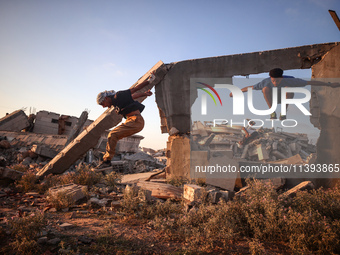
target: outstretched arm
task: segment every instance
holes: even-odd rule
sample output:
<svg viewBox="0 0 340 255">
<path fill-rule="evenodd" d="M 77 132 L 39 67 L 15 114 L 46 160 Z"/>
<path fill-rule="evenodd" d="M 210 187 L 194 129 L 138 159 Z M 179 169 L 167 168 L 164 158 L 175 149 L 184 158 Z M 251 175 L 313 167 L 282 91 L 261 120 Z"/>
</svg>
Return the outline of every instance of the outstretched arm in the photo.
<svg viewBox="0 0 340 255">
<path fill-rule="evenodd" d="M 134 100 L 138 98 L 143 97 L 151 96 L 153 93 L 149 90 L 145 92 L 143 92 L 132 94 L 132 97 Z"/>
<path fill-rule="evenodd" d="M 248 86 L 241 89 L 242 92 L 247 92 L 248 90 L 248 88 L 253 88 L 253 86 Z M 232 91 L 229 95 L 231 97 L 233 97 Z"/>
</svg>

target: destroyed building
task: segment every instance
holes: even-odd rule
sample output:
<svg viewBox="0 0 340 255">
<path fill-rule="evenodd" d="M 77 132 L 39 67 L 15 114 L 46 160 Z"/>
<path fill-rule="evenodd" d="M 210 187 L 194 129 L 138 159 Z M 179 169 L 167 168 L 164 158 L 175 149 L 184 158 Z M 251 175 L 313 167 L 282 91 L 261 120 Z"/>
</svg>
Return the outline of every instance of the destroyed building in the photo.
<svg viewBox="0 0 340 255">
<path fill-rule="evenodd" d="M 268 72 L 274 67 L 280 66 L 283 70 L 300 69 L 312 69 L 312 78 L 340 78 L 339 62 L 340 56 L 340 42 L 334 42 L 289 48 L 233 55 L 189 60 L 165 64 L 161 60 L 143 76 L 133 86 L 145 80 L 151 72 L 155 70 L 156 80 L 143 90 L 148 90 L 155 86 L 156 103 L 159 109 L 161 124 L 161 131 L 170 135 L 168 140 L 166 153 L 167 161 L 166 173 L 168 178 L 178 176 L 188 178 L 195 177 L 190 175 L 190 161 L 193 156 L 203 160 L 208 157 L 209 151 L 201 151 L 195 155 L 192 151 L 189 135 L 191 131 L 192 125 L 190 118 L 191 105 L 190 94 L 190 79 L 204 77 L 221 78 L 231 78 L 237 75 L 244 76 Z M 316 147 L 310 146 L 303 135 L 298 135 L 283 133 L 263 132 L 262 137 L 242 148 L 235 148 L 235 144 L 240 138 L 223 137 L 219 135 L 204 142 L 203 145 L 208 146 L 210 150 L 217 150 L 236 164 L 240 164 L 238 158 L 248 161 L 261 161 L 266 162 L 289 159 L 294 160 L 294 164 L 300 161 L 306 162 L 310 160 L 320 164 L 339 164 L 339 144 L 337 132 L 339 125 L 340 115 L 338 97 L 340 88 L 321 87 L 313 86 L 311 94 L 310 107 L 311 114 L 310 119 L 311 123 L 321 131 Z M 52 173 L 57 174 L 63 173 L 83 155 L 98 144 L 104 132 L 121 121 L 121 117 L 112 109 L 107 109 L 98 119 L 91 123 L 50 161 L 37 175 L 42 176 Z M 338 177 L 329 172 L 327 178 L 323 177 L 319 184 L 326 186 L 332 185 L 331 178 Z M 68 132 L 67 119 L 59 120 L 65 125 L 58 128 L 58 133 Z M 226 188 L 232 188 L 236 175 L 230 185 L 216 185 Z M 234 135 L 241 131 L 236 129 L 232 131 Z M 297 154 L 299 158 L 290 159 Z M 205 127 L 203 131 L 207 131 Z"/>
<path fill-rule="evenodd" d="M 10 142 L 12 146 L 26 146 L 31 147 L 31 151 L 37 155 L 52 159 L 85 128 L 94 122 L 91 120 L 87 119 L 88 114 L 85 110 L 79 118 L 73 116 L 63 115 L 46 111 L 40 111 L 35 114 L 27 116 L 23 110 L 18 110 L 0 119 L 0 137 L 6 138 Z M 140 142 L 143 138 L 142 136 L 136 135 L 135 135 L 121 139 L 118 143 L 116 149 L 118 154 L 126 153 L 126 154 L 138 152 Z M 104 152 L 106 147 L 107 137 L 109 130 L 105 130 L 100 137 L 93 149 Z"/>
<path fill-rule="evenodd" d="M 156 87 L 156 101 L 160 111 L 162 132 L 169 132 L 174 128 L 179 132 L 169 137 L 167 149 L 168 160 L 167 175 L 172 176 L 182 176 L 189 177 L 190 171 L 190 149 L 190 138 L 187 134 L 191 131 L 190 114 L 190 79 L 194 78 L 209 77 L 215 78 L 254 74 L 268 72 L 274 67 L 280 66 L 283 70 L 298 69 L 312 69 L 312 78 L 340 78 L 340 46 L 339 42 L 336 42 L 273 50 L 234 55 L 188 60 L 174 63 L 169 66 L 169 70 L 163 79 Z M 311 123 L 321 131 L 316 147 L 316 154 L 315 163 L 324 164 L 339 164 L 339 144 L 337 132 L 339 125 L 340 116 L 338 96 L 340 88 L 321 87 L 313 86 L 311 94 L 310 107 L 311 114 L 310 119 Z M 330 186 L 338 176 L 328 172 L 318 184 L 324 186 Z"/>
</svg>

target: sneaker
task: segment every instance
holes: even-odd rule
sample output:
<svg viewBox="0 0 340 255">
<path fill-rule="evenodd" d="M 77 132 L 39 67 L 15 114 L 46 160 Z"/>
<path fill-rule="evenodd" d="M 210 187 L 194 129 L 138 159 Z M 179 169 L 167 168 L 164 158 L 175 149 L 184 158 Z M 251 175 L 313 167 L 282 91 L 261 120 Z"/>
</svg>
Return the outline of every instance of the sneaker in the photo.
<svg viewBox="0 0 340 255">
<path fill-rule="evenodd" d="M 280 118 L 278 119 L 283 120 L 287 119 L 286 118 L 286 115 L 281 115 L 280 113 Z"/>
<path fill-rule="evenodd" d="M 102 161 L 98 164 L 99 165 L 95 167 L 94 170 L 98 170 L 110 167 L 111 165 L 111 161 L 109 160 L 105 160 L 107 161 Z"/>
<path fill-rule="evenodd" d="M 276 112 L 274 112 L 270 115 L 270 119 L 277 119 Z"/>
</svg>

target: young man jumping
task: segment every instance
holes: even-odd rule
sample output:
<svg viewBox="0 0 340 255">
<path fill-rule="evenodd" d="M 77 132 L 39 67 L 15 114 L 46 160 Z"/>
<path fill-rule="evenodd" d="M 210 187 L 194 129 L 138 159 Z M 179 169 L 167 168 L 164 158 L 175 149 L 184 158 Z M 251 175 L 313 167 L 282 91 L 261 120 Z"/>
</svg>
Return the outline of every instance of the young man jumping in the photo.
<svg viewBox="0 0 340 255">
<path fill-rule="evenodd" d="M 100 92 L 97 97 L 97 103 L 103 107 L 115 107 L 118 114 L 122 115 L 126 120 L 126 121 L 112 130 L 108 135 L 108 139 L 106 147 L 106 152 L 103 157 L 103 161 L 94 169 L 100 169 L 105 168 L 111 166 L 111 160 L 115 154 L 115 150 L 118 140 L 132 135 L 142 130 L 144 126 L 144 120 L 141 114 L 145 107 L 144 105 L 134 100 L 138 98 L 152 95 L 152 92 L 150 90 L 145 92 L 135 93 L 142 89 L 149 84 L 155 79 L 154 73 L 151 73 L 151 76 L 145 81 L 134 87 L 133 88 L 116 92 L 113 90 Z"/>
</svg>

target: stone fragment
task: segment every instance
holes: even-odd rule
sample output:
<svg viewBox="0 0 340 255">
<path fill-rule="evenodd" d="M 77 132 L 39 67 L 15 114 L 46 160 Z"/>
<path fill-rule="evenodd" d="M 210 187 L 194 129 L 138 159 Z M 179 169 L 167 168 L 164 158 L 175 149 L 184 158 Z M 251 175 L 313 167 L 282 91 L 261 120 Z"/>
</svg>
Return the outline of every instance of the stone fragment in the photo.
<svg viewBox="0 0 340 255">
<path fill-rule="evenodd" d="M 89 198 L 88 204 L 90 205 L 94 204 L 99 206 L 102 207 L 106 206 L 107 205 L 109 200 L 105 198 L 101 199 L 100 199 L 93 197 L 90 200 Z"/>
<path fill-rule="evenodd" d="M 230 200 L 234 197 L 235 193 L 236 192 L 230 191 L 224 191 L 222 190 L 220 191 L 221 195 L 221 199 L 222 199 L 226 202 Z"/>
<path fill-rule="evenodd" d="M 0 148 L 7 149 L 11 148 L 11 146 L 9 142 L 10 141 L 5 140 L 1 140 L 0 143 Z"/>
<path fill-rule="evenodd" d="M 143 189 L 140 189 L 138 192 L 138 196 L 141 202 L 150 202 L 152 199 L 152 191 Z"/>
<path fill-rule="evenodd" d="M 64 223 L 59 226 L 62 230 L 66 230 L 74 227 L 74 225 L 69 223 Z"/>
<path fill-rule="evenodd" d="M 54 158 L 58 153 L 58 151 L 52 149 L 45 145 L 33 145 L 31 150 L 32 152 L 41 156 L 42 156 L 50 158 Z"/>
<path fill-rule="evenodd" d="M 23 174 L 24 173 L 8 168 L 0 167 L 0 179 L 4 179 L 7 178 L 13 180 L 20 180 Z"/>
<path fill-rule="evenodd" d="M 48 246 L 49 245 L 56 245 L 60 243 L 61 241 L 61 239 L 59 238 L 54 238 L 47 241 Z"/>
<path fill-rule="evenodd" d="M 173 127 L 172 127 L 169 132 L 169 134 L 170 136 L 175 135 L 176 135 L 180 132 L 179 131 L 177 128 Z"/>
<path fill-rule="evenodd" d="M 198 201 L 203 197 L 201 197 L 203 192 L 202 191 L 202 187 L 194 184 L 186 184 L 184 185 L 183 198 L 184 198 L 190 201 Z"/>
<path fill-rule="evenodd" d="M 117 209 L 121 208 L 122 206 L 121 207 L 121 202 L 119 201 L 112 201 L 111 203 L 111 207 Z"/>
<path fill-rule="evenodd" d="M 71 183 L 72 184 L 67 184 L 59 186 L 54 187 L 49 189 L 49 193 L 52 195 L 57 195 L 57 193 L 62 192 L 71 197 L 74 202 L 76 202 L 86 197 L 86 195 L 87 187 L 85 186 L 75 184 Z"/>
<path fill-rule="evenodd" d="M 79 241 L 85 244 L 92 244 L 90 243 L 94 241 L 92 238 L 82 235 L 78 237 L 78 241 Z"/>
<path fill-rule="evenodd" d="M 291 197 L 295 197 L 297 192 L 299 191 L 310 190 L 314 189 L 314 184 L 310 181 L 306 181 L 302 182 L 296 186 L 282 194 L 285 196 Z"/>
<path fill-rule="evenodd" d="M 48 239 L 48 237 L 47 236 L 43 236 L 43 237 L 38 238 L 37 243 L 41 245 L 44 244 L 46 244 Z"/>
<path fill-rule="evenodd" d="M 218 191 L 214 190 L 212 192 L 211 190 L 208 194 L 208 198 L 211 203 L 216 204 L 217 204 L 222 197 L 222 193 Z"/>
</svg>

